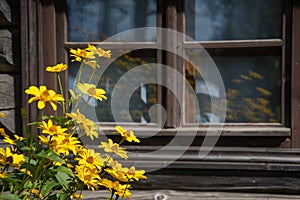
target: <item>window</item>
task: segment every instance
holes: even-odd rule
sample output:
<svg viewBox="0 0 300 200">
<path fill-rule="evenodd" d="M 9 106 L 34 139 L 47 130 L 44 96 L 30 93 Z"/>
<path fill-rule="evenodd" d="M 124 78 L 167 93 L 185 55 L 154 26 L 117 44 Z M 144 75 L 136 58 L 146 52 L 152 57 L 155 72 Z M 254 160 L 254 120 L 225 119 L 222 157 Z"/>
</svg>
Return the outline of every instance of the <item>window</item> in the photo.
<svg viewBox="0 0 300 200">
<path fill-rule="evenodd" d="M 167 88 L 156 85 L 147 85 L 137 88 L 135 92 L 131 97 L 124 97 L 126 100 L 130 98 L 130 112 L 121 110 L 117 122 L 158 123 L 150 120 L 149 112 L 150 107 L 158 103 L 164 106 L 167 115 L 164 128 L 175 128 L 184 124 L 187 128 L 190 124 L 197 123 L 201 127 L 208 123 L 222 123 L 219 115 L 210 111 L 219 112 L 218 108 L 212 108 L 212 99 L 222 105 L 226 94 L 227 105 L 226 126 L 233 129 L 227 133 L 235 137 L 235 133 L 252 136 L 253 128 L 257 133 L 273 135 L 264 130 L 266 126 L 271 128 L 283 138 L 290 135 L 285 116 L 289 114 L 289 110 L 285 108 L 288 93 L 285 89 L 287 76 L 284 57 L 286 57 L 285 43 L 286 35 L 285 7 L 286 2 L 282 0 L 255 1 L 251 3 L 246 0 L 241 1 L 233 0 L 226 1 L 222 0 L 210 1 L 203 0 L 197 1 L 193 0 L 157 2 L 153 0 L 137 1 L 128 1 L 128 6 L 124 6 L 124 1 L 91 1 L 87 2 L 68 0 L 66 3 L 68 36 L 65 43 L 65 49 L 81 47 L 91 42 L 116 51 L 123 49 L 128 50 L 148 46 L 148 50 L 137 50 L 123 55 L 110 66 L 102 78 L 100 85 L 108 90 L 109 95 L 113 90 L 115 85 L 120 77 L 141 63 L 134 61 L 136 59 L 146 63 L 161 63 L 171 67 L 185 76 L 192 89 L 178 87 L 177 93 L 183 95 L 179 97 Z M 184 33 L 188 37 L 170 39 L 164 38 L 163 33 L 148 32 L 135 37 L 135 41 L 116 41 L 108 43 L 104 40 L 123 31 L 146 26 L 158 26 Z M 213 83 L 203 79 L 202 75 L 195 70 L 196 66 L 206 65 L 205 57 L 199 48 L 199 43 L 206 49 L 218 68 L 224 82 L 225 94 L 221 94 L 221 89 Z M 114 122 L 109 101 L 97 106 L 102 110 L 99 121 Z M 178 54 L 162 51 L 155 48 L 166 41 L 172 43 L 177 50 Z M 154 69 L 158 79 L 168 79 L 175 85 L 180 83 L 175 78 Z M 71 67 L 69 79 L 72 86 L 72 80 L 76 72 L 75 67 Z M 239 132 L 238 127 L 249 126 L 249 131 Z M 156 120 L 164 118 L 156 109 L 155 116 Z M 178 55 L 186 56 L 189 60 L 187 61 Z M 205 66 L 202 70 L 209 71 L 210 69 Z M 213 91 L 213 94 L 208 94 L 209 90 Z M 148 78 L 145 71 L 144 79 Z M 126 67 L 126 62 L 130 67 Z M 191 97 L 196 94 L 196 98 Z"/>
</svg>

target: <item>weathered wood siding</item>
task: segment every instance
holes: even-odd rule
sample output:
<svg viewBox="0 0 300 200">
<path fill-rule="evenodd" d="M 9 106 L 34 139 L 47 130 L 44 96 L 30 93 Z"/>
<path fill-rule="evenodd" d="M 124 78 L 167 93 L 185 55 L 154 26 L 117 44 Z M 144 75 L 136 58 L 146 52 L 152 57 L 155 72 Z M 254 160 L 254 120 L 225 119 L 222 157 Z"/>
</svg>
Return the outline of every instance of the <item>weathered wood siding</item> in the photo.
<svg viewBox="0 0 300 200">
<path fill-rule="evenodd" d="M 9 132 L 18 132 L 20 129 L 20 116 L 21 96 L 21 92 L 20 88 L 21 84 L 21 78 L 20 49 L 20 2 L 16 0 L 0 0 L 0 111 L 8 115 L 6 119 L 1 119 L 0 126 L 5 128 Z"/>
</svg>

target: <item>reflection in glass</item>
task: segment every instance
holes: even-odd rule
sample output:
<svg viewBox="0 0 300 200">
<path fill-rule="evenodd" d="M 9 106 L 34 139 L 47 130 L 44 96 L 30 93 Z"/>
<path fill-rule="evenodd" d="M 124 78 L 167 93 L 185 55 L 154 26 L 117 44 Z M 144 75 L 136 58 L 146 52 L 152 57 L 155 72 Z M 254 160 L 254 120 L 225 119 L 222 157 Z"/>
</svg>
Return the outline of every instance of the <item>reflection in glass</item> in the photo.
<svg viewBox="0 0 300 200">
<path fill-rule="evenodd" d="M 68 14 L 68 33 L 69 41 L 73 42 L 102 41 L 109 37 L 126 30 L 142 27 L 156 27 L 156 0 L 128 0 L 124 1 L 120 0 L 91 0 L 87 1 L 77 0 L 67 0 Z M 138 41 L 154 41 L 156 36 L 152 33 L 145 33 L 145 34 L 136 36 Z"/>
<path fill-rule="evenodd" d="M 282 0 L 185 0 L 186 30 L 187 35 L 194 39 L 199 41 L 220 40 L 232 40 L 255 39 L 281 38 L 282 8 Z"/>
<path fill-rule="evenodd" d="M 226 122 L 255 122 L 280 122 L 280 117 L 281 111 L 280 106 L 281 92 L 281 61 L 280 56 L 252 56 L 244 57 L 222 56 L 212 57 L 220 72 L 225 85 L 227 106 L 226 115 Z M 189 123 L 197 122 L 204 123 L 213 122 L 218 123 L 218 116 L 210 112 L 211 108 L 211 98 L 220 98 L 219 90 L 215 85 L 203 80 L 201 74 L 196 72 L 193 65 L 197 65 L 197 61 L 193 63 L 187 63 L 185 67 L 186 77 L 196 93 L 199 107 L 201 113 L 193 113 L 193 105 L 197 102 L 192 102 L 192 98 L 190 96 L 193 92 L 186 91 L 185 99 L 187 107 L 186 121 Z M 188 51 L 189 58 L 193 60 L 199 60 L 192 57 L 198 55 L 193 51 Z M 204 67 L 203 70 L 210 70 Z M 208 88 L 213 92 L 209 93 Z"/>
<path fill-rule="evenodd" d="M 142 51 L 138 50 L 124 54 L 109 65 L 103 73 L 101 66 L 98 70 L 102 71 L 96 74 L 91 82 L 98 83 L 96 87 L 105 89 L 108 99 L 100 102 L 98 101 L 90 100 L 88 105 L 85 109 L 85 113 L 91 113 L 96 111 L 98 121 L 105 122 L 114 122 L 117 117 L 118 122 L 155 123 L 157 123 L 157 111 L 151 107 L 157 103 L 157 86 L 154 84 L 142 84 L 148 82 L 156 83 L 156 78 L 157 78 L 155 65 L 151 65 L 148 63 L 156 63 L 155 51 L 147 50 Z M 111 105 L 112 103 L 112 94 L 116 88 L 123 93 L 118 95 L 120 99 L 114 99 L 114 107 L 124 107 L 116 104 L 124 104 L 129 99 L 129 113 L 128 108 L 125 110 L 118 110 L 118 116 L 113 116 Z M 70 62 L 69 73 L 69 87 L 74 88 L 74 81 L 79 68 L 78 63 Z M 126 78 L 126 84 L 119 84 L 118 81 L 125 76 L 124 75 L 142 64 L 142 70 L 133 72 L 134 79 L 128 80 Z M 132 86 L 132 82 L 138 82 L 138 87 Z M 132 95 L 130 93 L 131 87 L 136 88 Z M 118 55 L 117 50 L 113 50 L 112 55 Z M 89 74 L 89 71 L 82 72 Z M 97 74 L 102 74 L 100 78 Z M 149 113 L 150 108 L 152 113 Z"/>
</svg>

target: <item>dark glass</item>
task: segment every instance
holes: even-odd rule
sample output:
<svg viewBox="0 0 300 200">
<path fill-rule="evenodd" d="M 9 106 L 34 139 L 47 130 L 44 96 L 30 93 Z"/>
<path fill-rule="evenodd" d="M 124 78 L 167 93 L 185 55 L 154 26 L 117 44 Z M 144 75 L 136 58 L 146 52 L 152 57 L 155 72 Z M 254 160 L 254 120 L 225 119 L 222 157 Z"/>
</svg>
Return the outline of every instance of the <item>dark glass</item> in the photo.
<svg viewBox="0 0 300 200">
<path fill-rule="evenodd" d="M 97 70 L 101 71 L 100 73 L 97 71 L 91 81 L 93 83 L 97 83 L 97 87 L 105 90 L 106 92 L 107 100 L 100 101 L 90 100 L 89 105 L 85 108 L 84 113 L 96 113 L 98 122 L 124 122 L 147 123 L 157 123 L 157 112 L 155 108 L 151 109 L 153 105 L 157 104 L 157 87 L 156 82 L 157 74 L 155 65 L 156 61 L 156 51 L 148 50 L 137 50 L 124 54 L 115 60 L 103 71 L 101 67 Z M 78 75 L 79 63 L 70 62 L 69 73 L 69 87 L 73 89 L 76 76 Z M 112 110 L 112 101 L 114 97 L 114 102 L 113 106 L 116 108 L 123 107 L 127 100 L 129 101 L 129 108 L 122 109 L 118 109 L 116 115 L 113 115 Z M 126 73 L 132 73 L 130 81 L 128 77 L 122 85 L 119 81 L 126 77 Z M 82 72 L 88 75 L 92 73 L 92 69 L 88 68 Z M 117 56 L 116 50 L 112 50 L 112 54 Z M 140 66 L 142 67 L 137 71 L 133 71 Z M 81 82 L 87 82 L 89 76 L 87 76 L 86 80 Z M 135 92 L 130 93 L 131 89 Z M 143 84 L 150 82 L 152 84 Z M 114 91 L 116 93 L 112 96 Z"/>
<path fill-rule="evenodd" d="M 282 24 L 282 0 L 185 0 L 186 30 L 187 35 L 198 41 L 223 40 L 234 40 L 257 39 L 277 38 L 281 38 Z"/>
<path fill-rule="evenodd" d="M 249 122 L 257 123 L 264 122 L 280 122 L 281 110 L 281 57 L 273 55 L 275 56 L 220 56 L 212 57 L 221 74 L 225 86 L 227 106 L 226 115 L 226 122 L 238 123 Z M 186 121 L 191 123 L 194 122 L 209 123 L 209 116 L 213 116 L 213 122 L 218 122 L 218 116 L 210 112 L 211 108 L 211 98 L 220 98 L 220 95 L 216 92 L 211 96 L 207 91 L 207 87 L 211 87 L 212 91 L 219 91 L 213 84 L 209 85 L 202 77 L 200 73 L 188 73 L 192 70 L 187 69 L 190 65 L 186 67 L 186 77 L 197 95 L 197 99 L 200 111 L 200 113 L 193 113 L 193 109 L 188 109 Z M 193 94 L 186 91 L 186 102 L 191 105 L 197 102 L 191 102 L 189 95 Z M 196 56 L 195 51 L 187 51 L 187 55 Z M 199 59 L 190 57 L 193 61 Z M 197 66 L 197 60 L 192 64 Z"/>
<path fill-rule="evenodd" d="M 68 22 L 68 40 L 72 42 L 81 42 L 102 41 L 109 37 L 124 31 L 136 28 L 145 27 L 156 27 L 156 0 L 128 0 L 124 1 L 120 0 L 91 0 L 87 1 L 77 0 L 67 0 L 67 6 L 68 10 L 67 14 Z M 137 36 L 137 41 L 155 41 L 156 37 L 155 33 L 149 33 Z"/>
</svg>

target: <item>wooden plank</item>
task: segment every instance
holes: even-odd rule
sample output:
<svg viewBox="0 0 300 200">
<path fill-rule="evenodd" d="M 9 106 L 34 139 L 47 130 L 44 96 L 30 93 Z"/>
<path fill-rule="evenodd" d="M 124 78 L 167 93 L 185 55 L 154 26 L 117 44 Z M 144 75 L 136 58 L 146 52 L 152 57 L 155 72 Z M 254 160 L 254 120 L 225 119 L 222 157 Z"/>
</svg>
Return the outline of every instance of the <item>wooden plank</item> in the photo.
<svg viewBox="0 0 300 200">
<path fill-rule="evenodd" d="M 9 30 L 5 29 L 1 29 L 3 30 L 0 30 L 0 54 L 1 58 L 5 58 L 5 59 L 9 64 L 13 65 L 13 52 L 12 48 L 13 40 L 12 34 Z"/>
<path fill-rule="evenodd" d="M 198 48 L 200 43 L 200 45 L 204 48 L 206 49 L 215 48 L 244 48 L 263 47 L 280 47 L 284 45 L 284 41 L 281 39 L 262 39 L 258 40 L 231 40 L 225 41 L 227 40 L 219 41 L 208 41 L 192 42 L 188 41 L 183 44 L 184 48 Z"/>
<path fill-rule="evenodd" d="M 8 130 L 13 133 L 15 133 L 20 127 L 20 115 L 19 117 L 20 109 L 19 111 L 20 107 L 21 100 L 20 102 L 21 97 L 20 90 L 21 85 L 20 84 L 20 76 L 18 75 L 0 74 L 0 111 L 5 113 L 7 116 L 7 118 L 0 119 L 0 124 L 6 128 Z"/>
<path fill-rule="evenodd" d="M 181 200 L 185 199 L 192 200 L 267 200 L 265 199 L 272 200 L 300 200 L 300 195 L 276 194 L 270 194 L 248 193 L 238 193 L 222 192 L 190 191 L 168 190 L 164 190 L 131 190 L 132 194 L 132 200 Z M 90 192 L 85 190 L 82 195 L 88 200 L 105 199 L 107 196 L 109 192 L 101 191 Z"/>
<path fill-rule="evenodd" d="M 291 117 L 292 139 L 292 147 L 295 148 L 300 148 L 300 93 L 300 86 L 299 82 L 300 72 L 300 56 L 299 58 L 300 52 L 300 23 L 299 25 L 300 17 L 300 1 L 294 0 L 293 3 L 293 16 L 292 45 L 292 59 L 291 80 L 291 112 Z"/>
<path fill-rule="evenodd" d="M 37 1 L 33 0 L 26 0 L 20 1 L 21 7 L 21 45 L 22 53 L 21 51 L 22 73 L 22 91 L 24 91 L 31 85 L 39 85 L 39 70 L 38 66 L 39 62 L 38 45 L 39 42 L 37 38 L 38 28 L 38 24 L 37 9 L 38 5 Z M 29 96 L 22 92 L 22 105 L 27 111 L 28 115 L 27 122 L 31 122 L 36 120 L 36 117 L 38 112 L 35 104 L 28 105 Z"/>
</svg>

